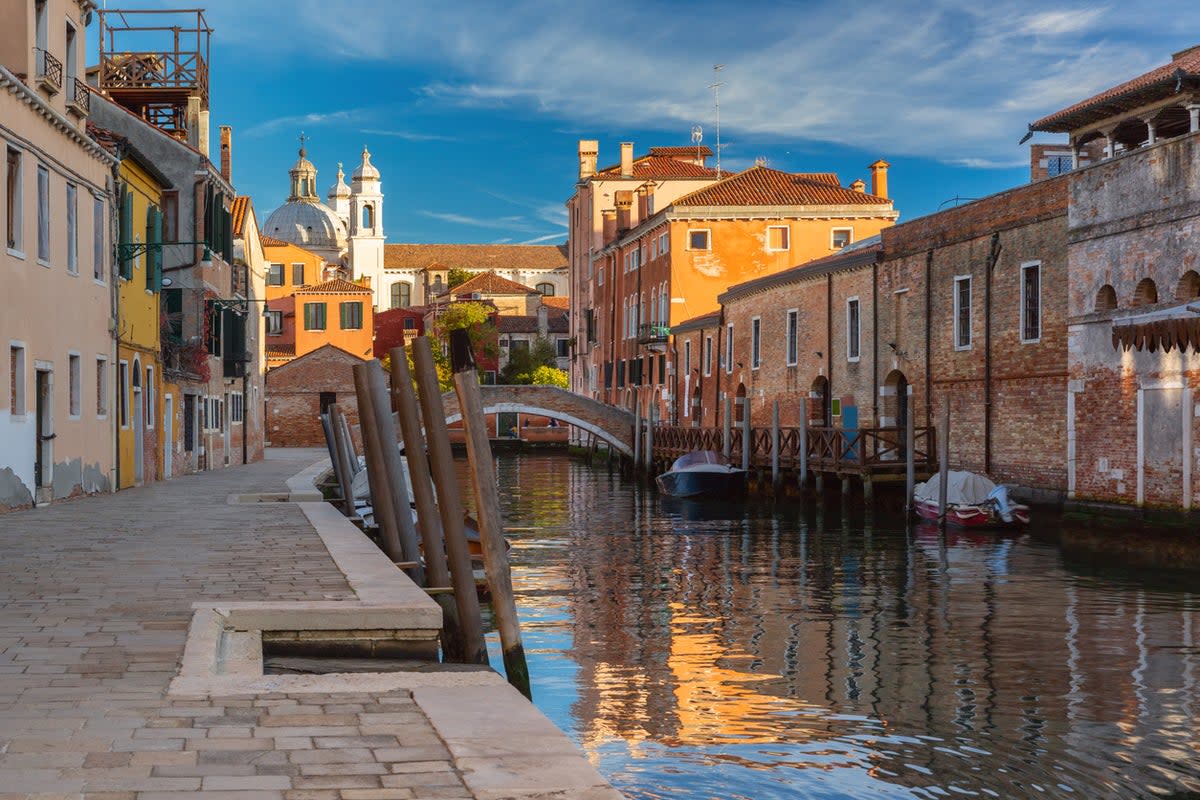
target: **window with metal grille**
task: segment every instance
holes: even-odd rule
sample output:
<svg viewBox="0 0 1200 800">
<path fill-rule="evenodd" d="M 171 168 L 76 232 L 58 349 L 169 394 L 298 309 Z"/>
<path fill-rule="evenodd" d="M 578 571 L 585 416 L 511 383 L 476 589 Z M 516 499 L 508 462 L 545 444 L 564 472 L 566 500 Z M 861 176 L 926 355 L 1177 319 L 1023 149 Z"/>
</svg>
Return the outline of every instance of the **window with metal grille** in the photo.
<svg viewBox="0 0 1200 800">
<path fill-rule="evenodd" d="M 1023 342 L 1034 342 L 1040 340 L 1040 263 L 1032 263 L 1021 266 L 1021 337 Z"/>
<path fill-rule="evenodd" d="M 798 362 L 798 309 L 789 309 L 786 314 L 786 364 L 789 366 L 796 366 Z"/>
<path fill-rule="evenodd" d="M 858 361 L 860 357 L 860 308 L 859 299 L 855 297 L 847 300 L 847 357 L 849 361 Z"/>
<path fill-rule="evenodd" d="M 954 279 L 954 343 L 956 349 L 969 349 L 971 345 L 971 276 L 959 276 Z"/>
</svg>

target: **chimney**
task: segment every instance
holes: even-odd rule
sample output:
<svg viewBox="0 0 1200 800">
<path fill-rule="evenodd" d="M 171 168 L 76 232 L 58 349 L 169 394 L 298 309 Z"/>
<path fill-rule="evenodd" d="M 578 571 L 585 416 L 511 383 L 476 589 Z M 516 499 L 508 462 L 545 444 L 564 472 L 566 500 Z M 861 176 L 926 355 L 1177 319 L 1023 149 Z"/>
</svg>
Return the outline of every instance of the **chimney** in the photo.
<svg viewBox="0 0 1200 800">
<path fill-rule="evenodd" d="M 220 166 L 221 174 L 225 181 L 232 184 L 231 169 L 231 126 L 222 124 L 219 128 L 220 138 Z"/>
<path fill-rule="evenodd" d="M 578 147 L 579 169 L 579 180 L 582 181 L 596 174 L 598 153 L 598 140 L 579 140 Z"/>
<path fill-rule="evenodd" d="M 615 197 L 617 229 L 618 232 L 623 232 L 633 227 L 632 214 L 633 192 L 628 190 L 615 192 Z"/>
<path fill-rule="evenodd" d="M 633 173 L 633 148 L 634 146 L 632 142 L 622 142 L 620 145 L 620 173 L 622 177 L 632 177 Z"/>
<path fill-rule="evenodd" d="M 187 101 L 186 118 L 187 143 L 191 146 L 200 149 L 199 132 L 200 128 L 201 98 L 198 96 L 190 96 Z"/>
<path fill-rule="evenodd" d="M 602 221 L 602 242 L 606 244 L 616 238 L 617 232 L 617 213 L 615 209 L 604 209 L 601 211 Z"/>
<path fill-rule="evenodd" d="M 537 311 L 537 330 L 539 338 L 548 338 L 548 311 L 547 306 L 543 304 L 539 304 Z"/>
<path fill-rule="evenodd" d="M 861 193 L 865 193 L 865 183 L 860 179 L 856 179 L 851 183 L 850 188 L 853 191 Z"/>
<path fill-rule="evenodd" d="M 197 147 L 206 158 L 210 156 L 210 111 L 206 109 L 199 112 L 199 125 Z"/>
<path fill-rule="evenodd" d="M 887 173 L 887 169 L 891 165 L 882 160 L 878 160 L 869 166 L 871 173 L 871 194 L 884 198 L 888 198 Z"/>
</svg>

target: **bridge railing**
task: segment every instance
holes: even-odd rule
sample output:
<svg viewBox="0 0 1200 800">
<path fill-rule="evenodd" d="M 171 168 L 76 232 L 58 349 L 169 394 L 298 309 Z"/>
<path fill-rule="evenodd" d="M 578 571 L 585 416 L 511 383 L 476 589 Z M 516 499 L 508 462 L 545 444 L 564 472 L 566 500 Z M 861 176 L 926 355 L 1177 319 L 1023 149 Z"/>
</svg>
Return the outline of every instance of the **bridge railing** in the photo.
<svg viewBox="0 0 1200 800">
<path fill-rule="evenodd" d="M 865 474 L 903 472 L 906 468 L 905 431 L 900 426 L 851 429 L 815 426 L 807 428 L 807 463 L 810 470 L 842 473 Z M 723 429 L 655 425 L 653 441 L 655 457 L 670 460 L 692 450 L 724 451 Z M 935 428 L 917 426 L 914 430 L 914 466 L 919 472 L 936 469 L 936 449 Z M 800 427 L 779 427 L 779 463 L 782 470 L 794 470 L 800 467 Z M 750 443 L 750 464 L 757 468 L 770 467 L 772 459 L 771 428 L 751 428 Z M 730 458 L 735 465 L 742 461 L 742 430 L 735 428 L 730 431 Z"/>
</svg>

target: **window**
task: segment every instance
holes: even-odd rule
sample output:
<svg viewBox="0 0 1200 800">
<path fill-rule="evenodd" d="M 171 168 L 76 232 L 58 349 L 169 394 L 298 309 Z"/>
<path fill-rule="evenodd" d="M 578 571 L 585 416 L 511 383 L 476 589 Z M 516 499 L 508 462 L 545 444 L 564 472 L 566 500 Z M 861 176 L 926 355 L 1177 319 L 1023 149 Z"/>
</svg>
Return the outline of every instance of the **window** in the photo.
<svg viewBox="0 0 1200 800">
<path fill-rule="evenodd" d="M 971 345 L 971 276 L 957 276 L 954 280 L 954 345 L 957 350 L 969 349 Z"/>
<path fill-rule="evenodd" d="M 726 345 L 724 358 L 726 373 L 728 374 L 732 373 L 734 361 L 733 358 L 733 343 L 734 325 L 731 323 L 727 325 L 726 336 Z"/>
<path fill-rule="evenodd" d="M 266 333 L 269 335 L 277 335 L 282 333 L 283 326 L 282 322 L 283 318 L 283 312 L 279 310 L 269 310 L 266 315 Z"/>
<path fill-rule="evenodd" d="M 669 248 L 669 233 L 664 231 L 659 237 L 659 250 L 660 254 L 664 254 L 668 252 Z"/>
<path fill-rule="evenodd" d="M 403 328 L 405 331 L 416 330 L 417 327 L 415 318 L 410 317 L 406 317 L 403 321 Z"/>
<path fill-rule="evenodd" d="M 325 330 L 326 326 L 326 303 L 322 302 L 304 303 L 304 326 L 305 330 Z"/>
<path fill-rule="evenodd" d="M 97 378 L 96 385 L 97 389 L 96 400 L 96 411 L 97 417 L 102 419 L 106 417 L 108 413 L 107 373 L 108 361 L 106 357 L 97 357 L 96 364 L 96 372 Z"/>
<path fill-rule="evenodd" d="M 293 286 L 305 286 L 305 265 L 302 263 L 291 263 L 291 281 Z"/>
<path fill-rule="evenodd" d="M 232 424 L 239 424 L 244 422 L 244 396 L 240 393 L 232 393 L 230 396 L 230 419 Z"/>
<path fill-rule="evenodd" d="M 78 274 L 78 242 L 77 205 L 77 188 L 75 184 L 67 183 L 66 188 L 66 200 L 67 272 L 73 274 Z"/>
<path fill-rule="evenodd" d="M 177 190 L 163 191 L 161 196 L 162 226 L 162 242 L 174 242 L 178 240 L 178 220 L 179 194 Z"/>
<path fill-rule="evenodd" d="M 709 335 L 704 338 L 703 353 L 703 375 L 707 376 L 711 375 L 712 370 L 713 340 L 713 336 Z"/>
<path fill-rule="evenodd" d="M 1073 157 L 1070 155 L 1051 155 L 1046 158 L 1047 170 L 1048 177 L 1053 177 L 1069 171 L 1073 168 Z"/>
<path fill-rule="evenodd" d="M 790 238 L 789 240 L 790 229 L 786 226 L 768 226 L 767 231 L 767 249 L 771 251 L 787 251 L 790 247 Z"/>
<path fill-rule="evenodd" d="M 363 303 L 360 301 L 344 302 L 339 304 L 340 327 L 344 330 L 355 330 L 362 329 L 363 325 Z"/>
<path fill-rule="evenodd" d="M 651 259 L 656 259 L 658 256 L 658 241 L 657 237 L 651 238 Z"/>
<path fill-rule="evenodd" d="M 856 296 L 847 300 L 847 361 L 855 362 L 860 359 L 860 311 L 859 300 Z"/>
<path fill-rule="evenodd" d="M 796 366 L 798 363 L 798 309 L 789 309 L 786 313 L 786 362 L 787 366 Z"/>
<path fill-rule="evenodd" d="M 153 366 L 147 365 L 145 369 L 145 388 L 144 392 L 145 402 L 144 418 L 146 427 L 152 430 L 155 426 L 155 421 L 157 410 L 157 403 L 155 381 L 155 374 Z"/>
<path fill-rule="evenodd" d="M 845 247 L 853 241 L 853 232 L 851 228 L 833 228 L 831 234 L 831 249 L 840 249 Z"/>
<path fill-rule="evenodd" d="M 335 392 L 319 392 L 319 413 L 323 415 L 330 413 L 330 407 L 337 402 L 337 397 Z"/>
<path fill-rule="evenodd" d="M 391 284 L 390 291 L 391 308 L 405 308 L 411 305 L 411 294 L 412 286 L 407 282 L 402 281 Z"/>
<path fill-rule="evenodd" d="M 761 363 L 761 319 L 758 317 L 753 317 L 751 321 L 751 368 L 756 369 L 760 367 Z"/>
<path fill-rule="evenodd" d="M 10 345 L 10 406 L 12 417 L 23 416 L 26 412 L 26 380 L 25 347 L 17 345 Z"/>
<path fill-rule="evenodd" d="M 692 349 L 692 341 L 689 339 L 684 341 L 684 358 L 683 373 L 685 377 L 691 374 Z"/>
<path fill-rule="evenodd" d="M 558 358 L 565 358 L 569 357 L 569 343 L 568 339 L 564 337 L 561 337 L 556 339 L 556 354 Z"/>
<path fill-rule="evenodd" d="M 21 212 L 21 153 L 10 147 L 6 149 L 5 204 L 6 245 L 9 250 L 20 251 L 22 247 L 21 230 L 22 217 Z"/>
<path fill-rule="evenodd" d="M 1040 262 L 1022 265 L 1021 272 L 1021 306 L 1020 310 L 1021 328 L 1021 340 L 1026 343 L 1035 342 L 1040 339 Z"/>
<path fill-rule="evenodd" d="M 268 270 L 266 278 L 266 285 L 271 286 L 283 286 L 283 265 L 273 263 L 268 265 Z"/>
<path fill-rule="evenodd" d="M 604 265 L 597 270 L 597 286 L 604 286 L 605 270 Z"/>
<path fill-rule="evenodd" d="M 125 428 L 129 428 L 129 387 L 128 364 L 125 360 L 119 361 L 118 374 L 118 418 L 120 427 Z"/>
<path fill-rule="evenodd" d="M 365 204 L 362 209 L 361 222 L 362 220 L 362 228 L 367 231 L 371 231 L 374 226 L 374 219 L 373 208 L 370 204 Z"/>
<path fill-rule="evenodd" d="M 93 276 L 96 281 L 105 282 L 105 238 L 104 234 L 106 221 L 104 202 L 101 198 L 95 196 L 93 206 Z"/>
<path fill-rule="evenodd" d="M 69 416 L 73 418 L 79 418 L 81 413 L 81 359 L 79 354 L 72 353 L 68 354 L 69 405 Z"/>
<path fill-rule="evenodd" d="M 49 265 L 50 258 L 49 181 L 49 171 L 45 166 L 39 165 L 37 171 L 37 206 L 38 244 L 37 257 L 39 261 Z"/>
<path fill-rule="evenodd" d="M 553 283 L 547 282 L 541 282 L 536 285 L 535 289 L 544 296 L 550 297 L 555 296 L 555 287 Z"/>
<path fill-rule="evenodd" d="M 689 250 L 700 251 L 706 251 L 710 249 L 710 231 L 707 229 L 695 229 L 688 231 Z"/>
</svg>

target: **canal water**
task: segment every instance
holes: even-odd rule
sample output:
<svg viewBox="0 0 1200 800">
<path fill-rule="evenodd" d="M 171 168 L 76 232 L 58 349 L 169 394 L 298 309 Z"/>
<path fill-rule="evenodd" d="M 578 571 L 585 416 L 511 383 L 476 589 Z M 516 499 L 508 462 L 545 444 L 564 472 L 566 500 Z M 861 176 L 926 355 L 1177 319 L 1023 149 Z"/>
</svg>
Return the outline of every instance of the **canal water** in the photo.
<svg viewBox="0 0 1200 800">
<path fill-rule="evenodd" d="M 1200 581 L 1195 573 L 1094 567 L 1059 550 L 1057 519 L 1023 535 L 945 534 L 885 512 L 868 513 L 860 504 L 719 504 L 678 502 L 564 455 L 504 454 L 496 461 L 536 705 L 578 743 L 598 770 L 629 798 L 874 798 L 943 797 L 1200 798 Z M 494 635 L 490 642 L 494 665 L 501 661 Z"/>
</svg>

